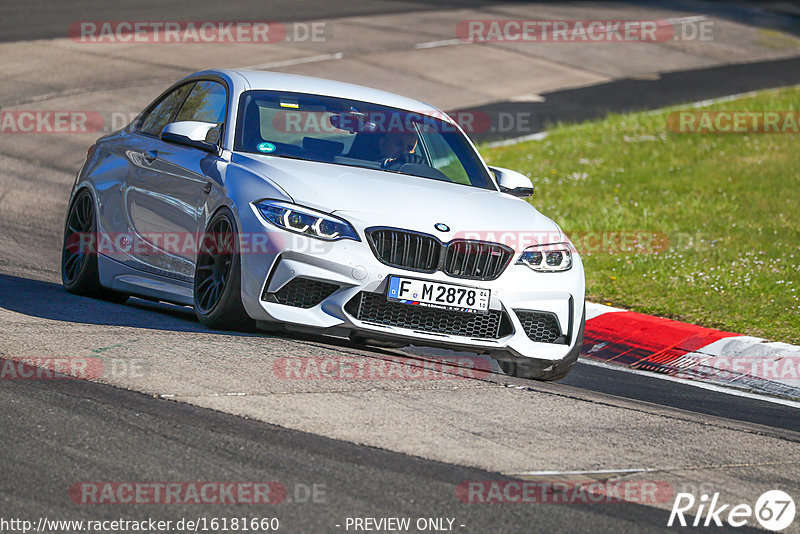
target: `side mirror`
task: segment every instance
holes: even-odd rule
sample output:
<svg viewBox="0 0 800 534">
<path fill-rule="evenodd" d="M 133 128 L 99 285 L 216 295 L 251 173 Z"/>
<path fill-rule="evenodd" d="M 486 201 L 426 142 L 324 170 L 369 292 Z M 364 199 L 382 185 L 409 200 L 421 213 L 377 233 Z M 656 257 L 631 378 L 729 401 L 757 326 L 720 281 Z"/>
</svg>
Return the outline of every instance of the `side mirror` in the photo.
<svg viewBox="0 0 800 534">
<path fill-rule="evenodd" d="M 218 137 L 218 131 L 214 132 L 218 125 L 216 123 L 212 123 L 193 121 L 180 121 L 165 125 L 160 137 L 162 141 L 174 143 L 195 148 L 212 153 L 218 153 L 218 147 L 216 143 L 209 140 L 216 133 Z"/>
<path fill-rule="evenodd" d="M 516 171 L 497 167 L 488 167 L 494 174 L 500 187 L 500 191 L 520 198 L 527 198 L 532 196 L 534 191 L 532 182 L 528 177 Z"/>
</svg>

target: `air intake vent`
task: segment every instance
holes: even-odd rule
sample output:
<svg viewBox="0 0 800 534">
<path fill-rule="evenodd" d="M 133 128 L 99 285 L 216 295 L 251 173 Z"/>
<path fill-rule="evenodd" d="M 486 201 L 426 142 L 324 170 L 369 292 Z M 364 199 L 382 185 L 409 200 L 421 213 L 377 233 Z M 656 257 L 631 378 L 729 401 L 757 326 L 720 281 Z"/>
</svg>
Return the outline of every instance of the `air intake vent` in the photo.
<svg viewBox="0 0 800 534">
<path fill-rule="evenodd" d="M 362 292 L 348 302 L 344 310 L 360 321 L 429 332 L 484 339 L 497 339 L 513 333 L 513 328 L 508 317 L 503 311 L 491 310 L 485 314 L 468 313 L 451 311 L 397 303 L 388 301 L 383 294 Z"/>
<path fill-rule="evenodd" d="M 518 311 L 514 310 L 521 323 L 526 334 L 532 341 L 545 343 L 567 344 L 566 336 L 563 336 L 560 330 L 557 318 L 554 314 L 544 312 Z"/>
<path fill-rule="evenodd" d="M 338 285 L 300 277 L 293 279 L 286 284 L 278 291 L 274 293 L 266 293 L 262 296 L 262 300 L 275 302 L 289 306 L 301 308 L 310 308 L 319 304 L 338 289 Z"/>
</svg>

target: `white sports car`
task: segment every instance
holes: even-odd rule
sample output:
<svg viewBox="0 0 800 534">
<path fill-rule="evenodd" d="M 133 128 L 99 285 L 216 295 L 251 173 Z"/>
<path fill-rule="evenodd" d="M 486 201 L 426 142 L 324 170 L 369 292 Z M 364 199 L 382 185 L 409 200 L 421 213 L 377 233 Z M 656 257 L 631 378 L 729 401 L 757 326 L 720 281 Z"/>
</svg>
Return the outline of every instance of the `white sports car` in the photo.
<svg viewBox="0 0 800 534">
<path fill-rule="evenodd" d="M 349 337 L 357 342 L 425 345 L 488 354 L 498 360 L 505 373 L 548 381 L 565 377 L 578 358 L 584 331 L 584 274 L 581 259 L 559 227 L 521 198 L 533 194 L 531 180 L 516 172 L 487 166 L 460 127 L 442 111 L 421 102 L 361 86 L 307 77 L 256 71 L 212 70 L 190 75 L 165 91 L 129 126 L 95 142 L 74 184 L 67 213 L 62 262 L 63 284 L 68 291 L 121 302 L 131 295 L 193 306 L 200 321 L 212 328 L 294 329 Z"/>
</svg>

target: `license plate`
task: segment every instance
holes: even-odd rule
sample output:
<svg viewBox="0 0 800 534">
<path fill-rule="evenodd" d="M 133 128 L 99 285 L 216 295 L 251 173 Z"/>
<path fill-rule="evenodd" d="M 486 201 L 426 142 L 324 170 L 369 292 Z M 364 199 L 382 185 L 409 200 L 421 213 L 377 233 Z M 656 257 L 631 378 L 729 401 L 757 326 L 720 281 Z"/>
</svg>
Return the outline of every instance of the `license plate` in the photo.
<svg viewBox="0 0 800 534">
<path fill-rule="evenodd" d="M 404 278 L 390 277 L 387 296 L 388 300 L 405 304 L 475 313 L 487 313 L 489 306 L 490 290 L 458 285 Z"/>
</svg>

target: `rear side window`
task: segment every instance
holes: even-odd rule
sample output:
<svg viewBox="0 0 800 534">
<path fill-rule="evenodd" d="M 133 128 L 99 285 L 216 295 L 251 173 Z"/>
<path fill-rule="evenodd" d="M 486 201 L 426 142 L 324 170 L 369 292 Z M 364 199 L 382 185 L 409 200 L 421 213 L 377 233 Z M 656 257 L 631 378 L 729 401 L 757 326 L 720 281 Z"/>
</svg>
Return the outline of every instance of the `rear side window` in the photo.
<svg viewBox="0 0 800 534">
<path fill-rule="evenodd" d="M 175 114 L 194 84 L 195 83 L 188 83 L 177 88 L 165 96 L 142 117 L 136 130 L 143 133 L 157 137 Z"/>
<path fill-rule="evenodd" d="M 196 121 L 220 124 L 224 122 L 227 98 L 225 88 L 222 84 L 212 81 L 201 81 L 196 83 L 180 110 L 175 121 Z"/>
</svg>

